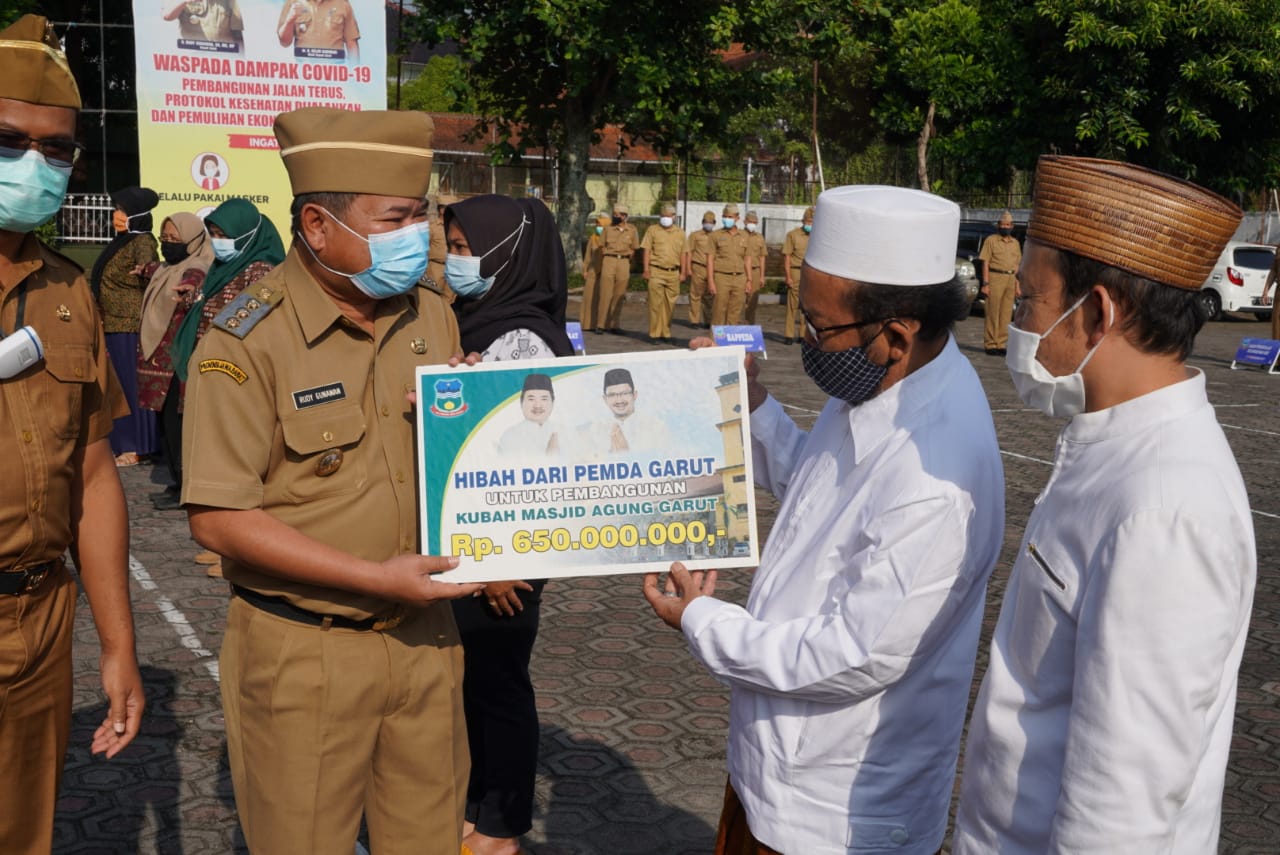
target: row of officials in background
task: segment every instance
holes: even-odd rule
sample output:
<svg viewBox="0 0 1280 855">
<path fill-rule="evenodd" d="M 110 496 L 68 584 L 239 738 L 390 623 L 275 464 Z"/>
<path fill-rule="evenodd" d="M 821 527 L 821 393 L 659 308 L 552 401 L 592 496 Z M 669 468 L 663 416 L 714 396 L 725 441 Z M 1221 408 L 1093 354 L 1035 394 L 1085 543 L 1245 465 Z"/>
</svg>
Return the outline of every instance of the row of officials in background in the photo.
<svg viewBox="0 0 1280 855">
<path fill-rule="evenodd" d="M 658 224 L 648 227 L 642 240 L 624 204 L 614 204 L 611 216 L 600 214 L 585 247 L 582 262 L 585 283 L 579 318 L 584 331 L 620 333 L 620 316 L 636 251 L 642 252 L 643 277 L 648 285 L 648 335 L 650 343 L 671 343 L 671 323 L 682 283 L 688 281 L 688 322 L 695 328 L 746 323 L 754 324 L 760 292 L 765 283 L 766 246 L 757 214 L 750 210 L 743 218 L 736 203 L 725 204 L 718 229 L 714 211 L 704 212 L 701 229 L 687 235 L 675 220 L 675 205 L 664 203 Z M 787 233 L 783 246 L 786 313 L 784 325 L 785 343 L 794 344 L 799 328 L 799 276 L 813 223 L 814 209 L 810 206 L 803 214 L 802 225 Z"/>
</svg>

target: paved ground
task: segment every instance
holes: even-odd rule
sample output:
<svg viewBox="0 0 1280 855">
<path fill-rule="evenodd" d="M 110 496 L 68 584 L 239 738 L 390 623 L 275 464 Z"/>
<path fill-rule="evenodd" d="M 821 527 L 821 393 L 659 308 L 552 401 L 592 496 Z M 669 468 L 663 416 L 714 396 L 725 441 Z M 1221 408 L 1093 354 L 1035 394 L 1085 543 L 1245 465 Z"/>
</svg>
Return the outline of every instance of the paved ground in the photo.
<svg viewBox="0 0 1280 855">
<path fill-rule="evenodd" d="M 693 664 L 677 634 L 658 623 L 642 600 L 637 576 L 552 582 L 546 589 L 541 636 L 533 659 L 543 732 L 535 827 L 526 842 L 534 855 L 674 855 L 709 852 L 723 786 L 727 693 Z M 124 756 L 109 762 L 89 757 L 90 734 L 104 714 L 94 672 L 95 642 L 87 607 L 78 614 L 75 724 L 55 837 L 56 853 L 163 853 L 177 855 L 242 851 L 227 772 L 215 657 L 224 627 L 225 585 L 209 579 L 190 561 L 196 550 L 181 512 L 155 512 L 147 496 L 163 486 L 162 467 L 141 466 L 123 471 L 132 517 L 133 594 L 150 708 L 140 738 Z M 1236 732 L 1224 808 L 1223 852 L 1272 853 L 1280 851 L 1280 526 L 1280 377 L 1228 369 L 1240 337 L 1267 335 L 1261 322 L 1232 318 L 1208 326 L 1191 361 L 1207 373 L 1209 390 L 1249 485 L 1258 540 L 1260 574 L 1251 637 L 1242 670 Z M 1018 402 L 1002 361 L 981 352 L 981 318 L 961 323 L 957 338 L 985 381 L 1005 455 L 1008 519 L 1005 554 L 991 585 L 988 633 L 1031 503 L 1049 473 L 1057 425 Z M 803 425 L 812 421 L 823 399 L 801 370 L 798 347 L 787 347 L 774 340 L 763 377 Z M 591 353 L 648 349 L 642 333 L 586 337 Z M 750 574 L 725 573 L 724 596 L 744 599 Z M 633 302 L 623 315 L 626 329 L 641 330 L 646 310 Z M 760 317 L 770 334 L 780 333 L 781 310 L 766 305 Z M 767 532 L 777 505 L 760 496 L 761 532 Z M 692 333 L 682 324 L 675 329 L 679 345 Z"/>
</svg>

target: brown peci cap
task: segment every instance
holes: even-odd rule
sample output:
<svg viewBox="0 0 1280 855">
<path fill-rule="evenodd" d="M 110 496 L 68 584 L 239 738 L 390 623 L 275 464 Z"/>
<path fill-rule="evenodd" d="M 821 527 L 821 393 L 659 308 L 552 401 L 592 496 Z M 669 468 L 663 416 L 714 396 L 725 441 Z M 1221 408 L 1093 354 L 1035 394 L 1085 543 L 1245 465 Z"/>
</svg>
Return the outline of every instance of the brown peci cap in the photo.
<svg viewBox="0 0 1280 855">
<path fill-rule="evenodd" d="M 702 218 L 702 223 L 713 223 L 716 221 L 716 217 L 713 211 L 706 211 Z"/>
<path fill-rule="evenodd" d="M 673 216 L 676 212 L 676 208 L 674 204 L 669 202 L 663 204 L 661 207 L 661 215 Z"/>
<path fill-rule="evenodd" d="M 275 119 L 274 129 L 294 195 L 319 192 L 350 193 L 422 198 L 427 194 L 431 177 L 433 122 L 427 114 L 410 111 L 371 111 L 357 112 L 321 107 L 309 107 L 281 114 Z"/>
<path fill-rule="evenodd" d="M 1165 285 L 1198 291 L 1243 217 L 1241 209 L 1227 199 L 1191 183 L 1132 164 L 1091 158 L 1044 155 L 1039 158 L 1035 181 L 1035 195 L 1026 237 L 1040 244 L 1076 254 Z"/>
<path fill-rule="evenodd" d="M 814 207 L 810 206 L 805 209 L 802 216 L 802 221 L 812 222 L 814 218 Z"/>
<path fill-rule="evenodd" d="M 727 203 L 723 209 L 722 216 L 730 216 L 737 217 L 739 214 L 739 209 L 736 203 Z"/>
<path fill-rule="evenodd" d="M 747 213 L 744 218 L 746 222 L 754 222 L 758 223 L 759 219 L 757 212 L 756 213 L 754 210 Z"/>
<path fill-rule="evenodd" d="M 619 202 L 612 205 L 612 211 L 614 215 L 629 215 L 629 208 L 624 204 Z"/>
<path fill-rule="evenodd" d="M 81 102 L 77 84 L 70 70 L 58 39 L 43 16 L 28 14 L 0 32 L 0 67 L 5 71 L 0 76 L 0 97 L 46 106 L 66 107 L 79 110 Z"/>
</svg>

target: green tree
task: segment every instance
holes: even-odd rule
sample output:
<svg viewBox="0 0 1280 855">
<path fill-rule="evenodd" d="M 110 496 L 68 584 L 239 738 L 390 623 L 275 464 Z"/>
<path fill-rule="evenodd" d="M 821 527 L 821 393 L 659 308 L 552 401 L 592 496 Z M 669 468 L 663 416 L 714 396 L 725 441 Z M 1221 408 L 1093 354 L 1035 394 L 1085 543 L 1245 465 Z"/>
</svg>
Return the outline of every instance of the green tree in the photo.
<svg viewBox="0 0 1280 855">
<path fill-rule="evenodd" d="M 494 153 L 498 157 L 529 145 L 546 145 L 555 150 L 559 172 L 558 224 L 568 257 L 576 259 L 581 225 L 589 210 L 586 182 L 590 145 L 602 126 L 614 122 L 633 138 L 643 138 L 662 151 L 685 155 L 703 142 L 723 137 L 728 119 L 751 100 L 752 72 L 735 73 L 717 52 L 729 48 L 740 25 L 739 11 L 727 0 L 688 3 L 636 0 L 623 8 L 607 0 L 440 0 L 425 14 L 405 23 L 408 35 L 432 44 L 453 40 L 466 61 L 483 133 L 496 126 L 502 138 Z"/>
<path fill-rule="evenodd" d="M 476 107 L 471 93 L 467 70 L 461 59 L 455 55 L 436 55 L 429 58 L 418 76 L 402 83 L 397 89 L 397 76 L 400 70 L 399 59 L 395 57 L 388 57 L 388 104 L 395 109 L 435 112 L 473 112 Z"/>
</svg>

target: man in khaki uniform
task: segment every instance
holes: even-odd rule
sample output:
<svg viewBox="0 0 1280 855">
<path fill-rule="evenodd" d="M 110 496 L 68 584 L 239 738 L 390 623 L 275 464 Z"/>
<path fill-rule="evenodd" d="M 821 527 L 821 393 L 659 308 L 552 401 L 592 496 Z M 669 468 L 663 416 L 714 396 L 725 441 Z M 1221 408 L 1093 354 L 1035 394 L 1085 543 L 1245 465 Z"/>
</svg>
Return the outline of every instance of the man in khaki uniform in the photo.
<svg viewBox="0 0 1280 855">
<path fill-rule="evenodd" d="M 193 355 L 186 395 L 184 500 L 196 540 L 224 557 L 223 574 L 233 587 L 221 657 L 221 684 L 235 801 L 248 846 L 255 853 L 307 852 L 317 855 L 350 855 L 364 814 L 374 855 L 458 855 L 469 763 L 460 694 L 462 653 L 448 600 L 473 594 L 483 586 L 435 582 L 430 574 L 456 566 L 457 559 L 420 556 L 415 491 L 414 412 L 407 398 L 417 364 L 444 362 L 460 349 L 454 314 L 440 293 L 418 284 L 428 262 L 425 197 L 431 170 L 432 121 L 424 113 L 373 111 L 359 113 L 310 107 L 279 115 L 274 129 L 293 190 L 293 245 L 284 262 L 220 312 Z M 382 262 L 409 257 L 413 266 Z M 392 236 L 370 245 L 370 234 Z"/>
<path fill-rule="evenodd" d="M 723 228 L 713 233 L 714 251 L 708 255 L 708 288 L 714 299 L 710 324 L 715 325 L 730 325 L 741 323 L 745 297 L 751 287 L 751 277 L 750 250 L 747 233 L 738 228 L 739 208 L 734 202 L 725 205 L 722 215 Z"/>
<path fill-rule="evenodd" d="M 765 284 L 765 267 L 767 260 L 767 248 L 764 237 L 760 230 L 758 214 L 750 210 L 745 217 L 745 227 L 748 234 L 749 260 L 751 267 L 750 281 L 755 285 L 749 291 L 746 299 L 745 316 L 746 323 L 754 325 L 761 292 Z"/>
<path fill-rule="evenodd" d="M 601 301 L 608 301 L 605 326 L 610 333 L 621 334 L 620 318 L 630 275 L 632 254 L 639 248 L 640 243 L 637 229 L 627 221 L 629 216 L 627 206 L 615 203 L 611 223 L 602 233 L 602 266 L 598 284 Z"/>
<path fill-rule="evenodd" d="M 44 246 L 31 232 L 59 209 L 78 150 L 75 140 L 80 95 L 58 41 L 41 16 L 27 15 L 0 33 L 0 134 L 5 148 L 22 150 L 22 156 L 0 158 L 0 335 L 7 368 L 0 372 L 0 555 L 0 777 L 5 795 L 0 814 L 0 851 L 8 855 L 46 855 L 51 851 L 54 810 L 70 730 L 72 706 L 72 653 L 76 584 L 63 563 L 63 553 L 70 550 L 89 600 L 101 644 L 100 668 L 109 711 L 93 737 L 91 751 L 113 757 L 137 735 L 145 701 L 136 660 L 127 571 L 128 521 L 124 495 L 107 438 L 114 418 L 129 411 L 108 359 L 102 324 L 81 268 Z"/>
<path fill-rule="evenodd" d="M 644 278 L 648 281 L 649 336 L 650 344 L 663 343 L 672 344 L 670 326 L 674 305 L 679 293 L 683 248 L 685 241 L 684 232 L 675 225 L 675 205 L 666 202 L 662 207 L 659 223 L 648 228 L 642 242 L 644 253 Z"/>
<path fill-rule="evenodd" d="M 354 64 L 359 62 L 358 45 L 360 33 L 350 0 L 288 0 L 282 8 L 277 27 L 277 34 L 280 45 L 284 47 L 295 45 L 295 55 L 306 57 L 342 59 Z"/>
<path fill-rule="evenodd" d="M 682 279 L 689 279 L 689 322 L 695 328 L 708 328 L 712 305 L 711 296 L 707 288 L 707 261 L 710 254 L 714 252 L 713 234 L 715 227 L 715 214 L 711 211 L 706 211 L 702 219 L 702 229 L 687 236 L 682 257 Z"/>
<path fill-rule="evenodd" d="M 177 20 L 179 24 L 179 39 L 195 41 L 234 42 L 243 50 L 243 21 L 237 2 L 233 0 L 178 0 L 167 5 L 162 19 L 169 21 Z"/>
<path fill-rule="evenodd" d="M 603 295 L 599 283 L 603 262 L 604 231 L 611 223 L 609 215 L 601 214 L 595 219 L 595 225 L 584 249 L 582 264 L 584 283 L 583 297 L 579 317 L 583 330 L 601 334 L 606 328 L 609 303 L 609 298 Z"/>
<path fill-rule="evenodd" d="M 798 291 L 801 267 L 809 244 L 809 236 L 813 226 L 814 208 L 810 206 L 804 210 L 801 226 L 788 232 L 784 240 L 783 251 L 783 266 L 786 291 L 786 312 L 784 324 L 785 344 L 792 345 L 801 330 L 798 311 L 799 305 Z"/>
<path fill-rule="evenodd" d="M 1012 235 L 1013 221 L 1010 212 L 1005 211 L 998 220 L 997 234 L 987 236 L 978 255 L 981 292 L 986 298 L 984 333 L 984 351 L 990 355 L 1004 355 L 1006 351 L 1008 326 L 1012 319 L 1015 298 L 1020 296 L 1016 275 L 1021 259 L 1021 246 Z"/>
</svg>

